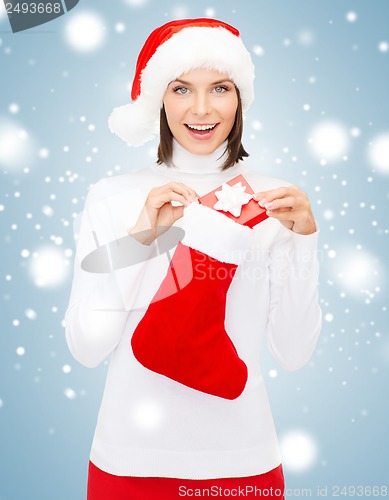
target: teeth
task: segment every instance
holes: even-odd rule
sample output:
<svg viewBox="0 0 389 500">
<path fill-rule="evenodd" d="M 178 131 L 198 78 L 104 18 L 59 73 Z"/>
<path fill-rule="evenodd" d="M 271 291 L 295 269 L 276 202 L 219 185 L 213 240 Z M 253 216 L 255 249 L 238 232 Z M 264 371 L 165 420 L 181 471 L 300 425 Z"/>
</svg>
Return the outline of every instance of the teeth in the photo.
<svg viewBox="0 0 389 500">
<path fill-rule="evenodd" d="M 191 129 L 204 131 L 205 130 L 209 130 L 213 129 L 216 125 L 191 125 L 187 124 L 187 126 Z"/>
</svg>

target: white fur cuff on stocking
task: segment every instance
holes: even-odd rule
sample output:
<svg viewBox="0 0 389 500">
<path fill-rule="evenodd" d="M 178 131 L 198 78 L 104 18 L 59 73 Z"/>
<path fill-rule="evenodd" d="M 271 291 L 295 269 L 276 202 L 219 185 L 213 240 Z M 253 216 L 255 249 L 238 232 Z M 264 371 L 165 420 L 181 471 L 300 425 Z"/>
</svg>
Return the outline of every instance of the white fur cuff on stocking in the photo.
<svg viewBox="0 0 389 500">
<path fill-rule="evenodd" d="M 182 241 L 183 244 L 202 252 L 222 262 L 240 264 L 244 259 L 250 247 L 252 240 L 254 231 L 250 228 L 242 225 L 229 218 L 225 215 L 199 203 L 192 203 L 184 209 L 183 223 L 182 227 L 186 233 Z"/>
</svg>

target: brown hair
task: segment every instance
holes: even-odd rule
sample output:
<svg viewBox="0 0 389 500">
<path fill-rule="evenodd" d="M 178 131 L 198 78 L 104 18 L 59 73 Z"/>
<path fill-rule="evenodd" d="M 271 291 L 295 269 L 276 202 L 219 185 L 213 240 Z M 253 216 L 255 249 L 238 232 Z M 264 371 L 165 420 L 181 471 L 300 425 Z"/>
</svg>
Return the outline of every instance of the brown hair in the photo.
<svg viewBox="0 0 389 500">
<path fill-rule="evenodd" d="M 244 148 L 241 141 L 243 129 L 243 117 L 242 106 L 239 89 L 236 86 L 236 90 L 238 99 L 238 104 L 234 124 L 230 132 L 226 149 L 228 152 L 228 156 L 221 169 L 222 171 L 226 170 L 236 164 L 240 160 L 249 155 Z M 164 106 L 162 106 L 160 113 L 160 142 L 158 148 L 157 164 L 161 164 L 164 163 L 169 166 L 172 166 L 171 162 L 173 151 L 173 136 L 168 124 Z"/>
</svg>

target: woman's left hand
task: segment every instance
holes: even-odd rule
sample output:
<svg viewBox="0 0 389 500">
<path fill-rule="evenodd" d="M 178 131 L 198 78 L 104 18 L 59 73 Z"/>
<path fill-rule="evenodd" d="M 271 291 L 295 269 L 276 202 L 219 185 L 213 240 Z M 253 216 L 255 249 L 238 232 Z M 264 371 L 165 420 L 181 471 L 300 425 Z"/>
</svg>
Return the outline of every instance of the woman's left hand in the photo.
<svg viewBox="0 0 389 500">
<path fill-rule="evenodd" d="M 258 202 L 261 207 L 265 208 L 268 216 L 278 219 L 286 228 L 300 234 L 306 235 L 314 233 L 316 229 L 315 221 L 307 194 L 296 186 L 290 186 L 286 187 L 282 187 L 268 191 L 255 193 L 254 198 Z"/>
</svg>

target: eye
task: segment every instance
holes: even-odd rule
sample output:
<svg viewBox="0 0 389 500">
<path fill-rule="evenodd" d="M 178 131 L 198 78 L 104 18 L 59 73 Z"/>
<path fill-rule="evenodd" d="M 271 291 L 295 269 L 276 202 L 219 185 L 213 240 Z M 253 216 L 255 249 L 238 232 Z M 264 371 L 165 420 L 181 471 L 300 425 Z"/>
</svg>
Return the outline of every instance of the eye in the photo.
<svg viewBox="0 0 389 500">
<path fill-rule="evenodd" d="M 228 87 L 224 86 L 218 86 L 214 88 L 214 91 L 217 93 L 223 93 L 229 90 Z"/>
<path fill-rule="evenodd" d="M 185 94 L 189 93 L 189 89 L 185 87 L 177 87 L 173 88 L 173 90 L 174 92 L 182 95 L 187 95 Z"/>
</svg>

